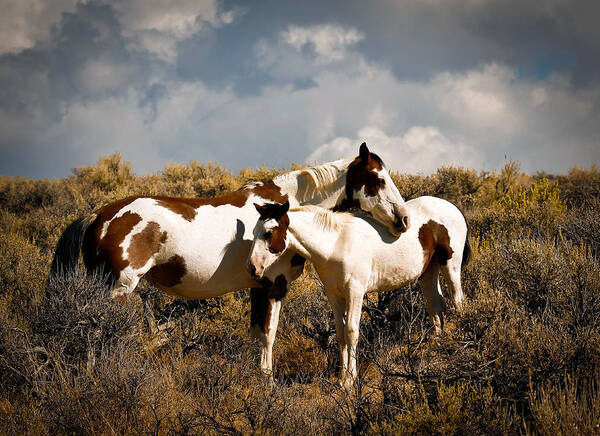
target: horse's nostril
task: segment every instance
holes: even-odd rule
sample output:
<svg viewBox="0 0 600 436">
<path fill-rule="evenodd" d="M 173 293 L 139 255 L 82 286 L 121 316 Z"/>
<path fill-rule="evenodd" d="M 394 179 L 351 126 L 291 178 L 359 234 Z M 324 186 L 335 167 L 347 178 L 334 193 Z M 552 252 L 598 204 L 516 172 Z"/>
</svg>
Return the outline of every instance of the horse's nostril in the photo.
<svg viewBox="0 0 600 436">
<path fill-rule="evenodd" d="M 408 229 L 409 225 L 409 219 L 408 215 L 406 215 L 402 217 L 402 223 L 405 230 Z"/>
<path fill-rule="evenodd" d="M 249 264 L 248 267 L 248 269 L 250 273 L 253 277 L 256 277 L 256 268 L 253 264 Z"/>
<path fill-rule="evenodd" d="M 404 232 L 408 229 L 409 225 L 409 219 L 408 215 L 396 215 L 395 227 L 402 232 Z"/>
</svg>

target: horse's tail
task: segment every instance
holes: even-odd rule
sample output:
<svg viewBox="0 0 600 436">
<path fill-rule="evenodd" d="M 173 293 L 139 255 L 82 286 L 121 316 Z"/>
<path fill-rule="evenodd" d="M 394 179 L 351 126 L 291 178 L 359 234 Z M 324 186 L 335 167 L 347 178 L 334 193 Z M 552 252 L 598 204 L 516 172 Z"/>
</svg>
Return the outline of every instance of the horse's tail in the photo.
<svg viewBox="0 0 600 436">
<path fill-rule="evenodd" d="M 78 219 L 71 223 L 63 232 L 56 246 L 50 270 L 50 277 L 72 271 L 76 268 L 81 250 L 84 236 L 87 230 L 95 220 L 98 215 L 92 214 L 86 217 Z"/>
<path fill-rule="evenodd" d="M 465 240 L 465 243 L 463 251 L 461 266 L 461 267 L 465 267 L 470 261 L 472 257 L 472 251 L 467 233 Z"/>
</svg>

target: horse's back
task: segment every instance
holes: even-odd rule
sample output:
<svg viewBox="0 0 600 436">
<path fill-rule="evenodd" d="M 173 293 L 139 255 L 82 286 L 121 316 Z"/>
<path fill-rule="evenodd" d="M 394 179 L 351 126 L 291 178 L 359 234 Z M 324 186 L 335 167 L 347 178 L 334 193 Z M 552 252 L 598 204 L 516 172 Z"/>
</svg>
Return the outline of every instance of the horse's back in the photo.
<svg viewBox="0 0 600 436">
<path fill-rule="evenodd" d="M 466 232 L 466 221 L 461 211 L 452 203 L 446 200 L 437 197 L 429 196 L 422 196 L 405 202 L 409 209 L 409 213 L 418 215 L 410 218 L 412 222 L 414 218 L 431 219 L 447 226 L 452 225 L 457 231 Z"/>
</svg>

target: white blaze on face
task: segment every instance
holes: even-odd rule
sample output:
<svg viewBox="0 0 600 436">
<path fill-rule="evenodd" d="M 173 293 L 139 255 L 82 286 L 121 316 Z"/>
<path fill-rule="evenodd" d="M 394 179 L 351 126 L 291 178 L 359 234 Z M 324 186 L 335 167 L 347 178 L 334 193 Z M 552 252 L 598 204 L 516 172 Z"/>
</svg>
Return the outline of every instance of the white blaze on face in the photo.
<svg viewBox="0 0 600 436">
<path fill-rule="evenodd" d="M 260 278 L 263 276 L 265 270 L 274 263 L 281 254 L 282 253 L 272 253 L 270 249 L 270 241 L 273 234 L 278 225 L 277 221 L 273 219 L 269 219 L 265 221 L 259 220 L 254 229 L 254 239 L 249 258 L 249 266 L 250 268 L 254 267 L 256 276 Z"/>
<path fill-rule="evenodd" d="M 383 167 L 380 169 L 371 169 L 365 181 L 364 185 L 354 192 L 354 197 L 359 203 L 361 209 L 371 213 L 376 220 L 385 225 L 392 234 L 396 236 L 407 230 L 409 221 L 404 200 L 399 192 L 387 170 Z"/>
<path fill-rule="evenodd" d="M 404 200 L 387 170 L 385 168 L 380 172 L 380 176 L 385 180 L 385 187 L 380 191 L 382 200 L 379 204 L 383 207 L 386 214 L 393 217 L 394 221 L 393 223 L 397 232 L 399 223 L 403 221 L 406 223 L 403 231 L 407 231 L 409 221 L 407 208 L 406 208 Z"/>
</svg>

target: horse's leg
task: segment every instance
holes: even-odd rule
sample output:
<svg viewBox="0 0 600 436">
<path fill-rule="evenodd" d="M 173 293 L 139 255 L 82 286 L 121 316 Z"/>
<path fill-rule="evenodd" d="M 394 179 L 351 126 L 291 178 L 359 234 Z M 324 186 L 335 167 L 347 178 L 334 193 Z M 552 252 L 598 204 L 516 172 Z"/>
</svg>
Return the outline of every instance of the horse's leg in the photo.
<svg viewBox="0 0 600 436">
<path fill-rule="evenodd" d="M 440 267 L 438 262 L 432 260 L 427 269 L 422 275 L 419 280 L 420 286 L 425 297 L 427 311 L 431 322 L 434 327 L 436 335 L 437 334 L 441 333 L 444 321 L 443 316 L 443 302 L 439 280 Z"/>
<path fill-rule="evenodd" d="M 129 294 L 133 292 L 140 280 L 155 264 L 154 260 L 152 258 L 143 266 L 139 268 L 135 268 L 128 266 L 121 271 L 114 284 L 110 293 L 110 297 L 114 299 L 119 299 L 124 301 Z"/>
<path fill-rule="evenodd" d="M 348 369 L 348 356 L 346 339 L 344 318 L 345 310 L 345 303 L 343 299 L 330 292 L 327 292 L 327 297 L 333 312 L 336 330 L 336 334 L 338 341 L 340 353 L 340 367 L 341 365 L 340 374 L 340 383 L 343 383 Z"/>
<path fill-rule="evenodd" d="M 110 292 L 110 297 L 115 300 L 117 300 L 124 304 L 126 300 L 128 295 L 133 292 L 139 281 L 141 277 L 146 271 L 140 274 L 136 271 L 129 268 L 122 271 Z"/>
<path fill-rule="evenodd" d="M 259 341 L 261 349 L 260 358 L 260 367 L 262 372 L 272 381 L 273 377 L 272 364 L 272 352 L 278 324 L 281 306 L 281 302 L 273 298 L 268 298 L 265 290 L 261 288 L 251 288 L 251 335 Z"/>
<path fill-rule="evenodd" d="M 448 286 L 449 296 L 453 305 L 456 309 L 460 310 L 464 296 L 461 285 L 461 263 L 460 259 L 455 260 L 453 258 L 448 261 L 448 265 L 442 266 L 442 273 Z"/>
<path fill-rule="evenodd" d="M 350 289 L 347 298 L 347 310 L 345 331 L 347 344 L 348 360 L 348 366 L 347 377 L 345 381 L 345 387 L 350 388 L 356 379 L 358 374 L 357 363 L 357 348 L 359 339 L 360 327 L 360 322 L 362 307 L 362 302 L 364 293 Z"/>
</svg>

